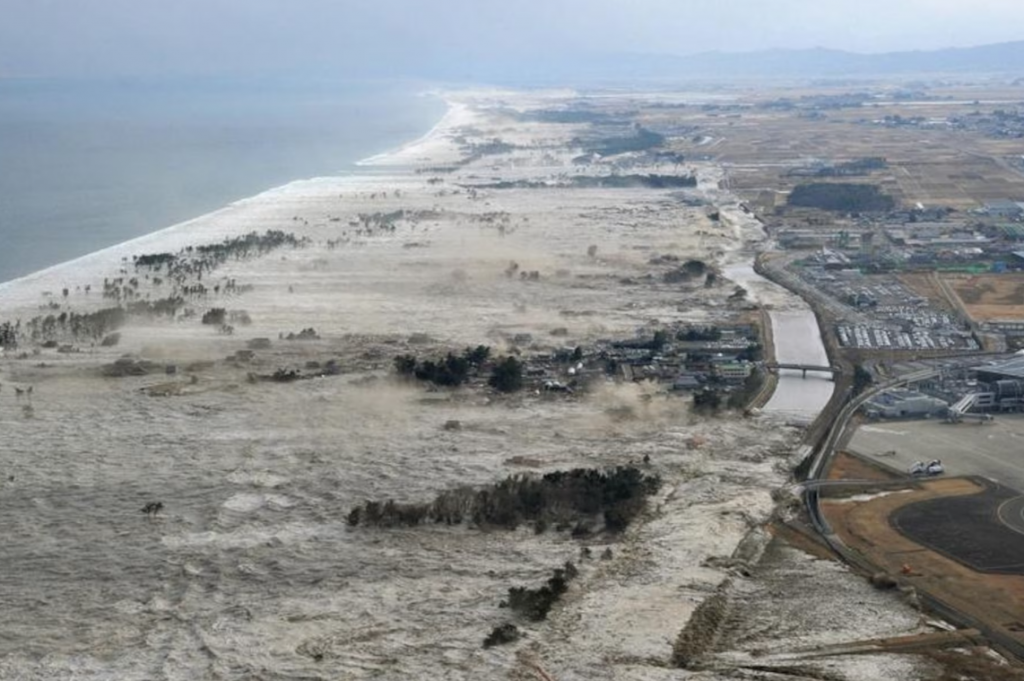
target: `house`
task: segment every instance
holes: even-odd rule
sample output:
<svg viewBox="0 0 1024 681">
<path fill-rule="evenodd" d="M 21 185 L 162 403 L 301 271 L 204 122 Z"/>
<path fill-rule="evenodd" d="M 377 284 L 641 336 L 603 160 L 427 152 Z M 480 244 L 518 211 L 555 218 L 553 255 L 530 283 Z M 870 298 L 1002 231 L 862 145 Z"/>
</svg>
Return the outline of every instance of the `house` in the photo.
<svg viewBox="0 0 1024 681">
<path fill-rule="evenodd" d="M 672 388 L 675 391 L 695 390 L 701 387 L 702 383 L 698 375 L 690 373 L 679 374 L 673 383 Z"/>
<path fill-rule="evenodd" d="M 753 365 L 748 362 L 724 362 L 714 364 L 715 374 L 723 380 L 727 382 L 742 383 L 749 377 L 752 371 Z"/>
</svg>

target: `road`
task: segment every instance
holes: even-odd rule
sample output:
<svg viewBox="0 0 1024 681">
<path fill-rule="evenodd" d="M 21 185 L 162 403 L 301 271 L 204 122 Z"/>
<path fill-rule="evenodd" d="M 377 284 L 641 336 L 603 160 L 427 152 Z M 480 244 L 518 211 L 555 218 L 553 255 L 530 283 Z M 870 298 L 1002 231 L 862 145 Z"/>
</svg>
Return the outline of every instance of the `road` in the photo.
<svg viewBox="0 0 1024 681">
<path fill-rule="evenodd" d="M 1024 534 L 1024 496 L 1020 496 L 1006 501 L 997 509 L 997 514 L 1001 522 L 1008 527 L 1021 534 Z"/>
</svg>

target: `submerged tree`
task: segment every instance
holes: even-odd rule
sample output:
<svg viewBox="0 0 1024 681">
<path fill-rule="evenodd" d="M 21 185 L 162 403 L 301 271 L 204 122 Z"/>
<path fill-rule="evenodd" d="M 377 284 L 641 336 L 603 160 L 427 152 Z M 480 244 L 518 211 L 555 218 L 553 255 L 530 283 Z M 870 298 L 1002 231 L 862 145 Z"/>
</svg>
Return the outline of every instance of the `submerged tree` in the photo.
<svg viewBox="0 0 1024 681">
<path fill-rule="evenodd" d="M 520 390 L 523 386 L 523 364 L 514 357 L 508 356 L 495 366 L 488 382 L 490 386 L 501 392 L 510 393 Z"/>
<path fill-rule="evenodd" d="M 10 322 L 0 323 L 0 348 L 16 348 L 18 345 L 18 327 Z"/>
<path fill-rule="evenodd" d="M 574 527 L 587 528 L 600 517 L 609 532 L 620 532 L 645 509 L 646 498 L 658 490 L 661 483 L 659 476 L 645 474 L 637 467 L 627 466 L 607 470 L 581 469 L 551 472 L 539 478 L 525 475 L 512 475 L 492 485 L 479 489 L 463 487 L 441 492 L 431 503 L 410 504 L 387 501 L 368 501 L 352 509 L 346 518 L 351 526 L 364 525 L 382 527 L 412 526 L 427 522 L 454 525 L 468 520 L 481 527 L 502 527 L 514 529 L 527 522 L 535 522 L 535 530 L 541 532 L 553 522 L 558 530 L 567 531 Z"/>
</svg>

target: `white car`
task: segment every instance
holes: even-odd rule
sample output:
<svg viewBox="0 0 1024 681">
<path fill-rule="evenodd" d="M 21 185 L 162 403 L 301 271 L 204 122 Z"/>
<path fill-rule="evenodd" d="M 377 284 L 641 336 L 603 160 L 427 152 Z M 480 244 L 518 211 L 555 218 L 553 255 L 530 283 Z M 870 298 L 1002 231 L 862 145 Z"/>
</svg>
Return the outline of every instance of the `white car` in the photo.
<svg viewBox="0 0 1024 681">
<path fill-rule="evenodd" d="M 944 467 L 939 459 L 928 461 L 927 464 L 920 461 L 915 461 L 908 469 L 909 474 L 913 476 L 936 476 L 944 473 Z"/>
</svg>

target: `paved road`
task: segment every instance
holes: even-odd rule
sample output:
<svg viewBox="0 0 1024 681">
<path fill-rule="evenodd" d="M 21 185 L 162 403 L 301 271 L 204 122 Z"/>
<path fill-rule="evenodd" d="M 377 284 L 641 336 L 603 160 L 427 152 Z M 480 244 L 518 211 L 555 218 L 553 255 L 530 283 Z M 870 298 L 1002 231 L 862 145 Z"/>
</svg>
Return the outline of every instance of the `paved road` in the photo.
<svg viewBox="0 0 1024 681">
<path fill-rule="evenodd" d="M 1024 495 L 1005 501 L 998 509 L 997 513 L 1000 520 L 1007 526 L 1019 533 L 1024 534 Z"/>
</svg>

